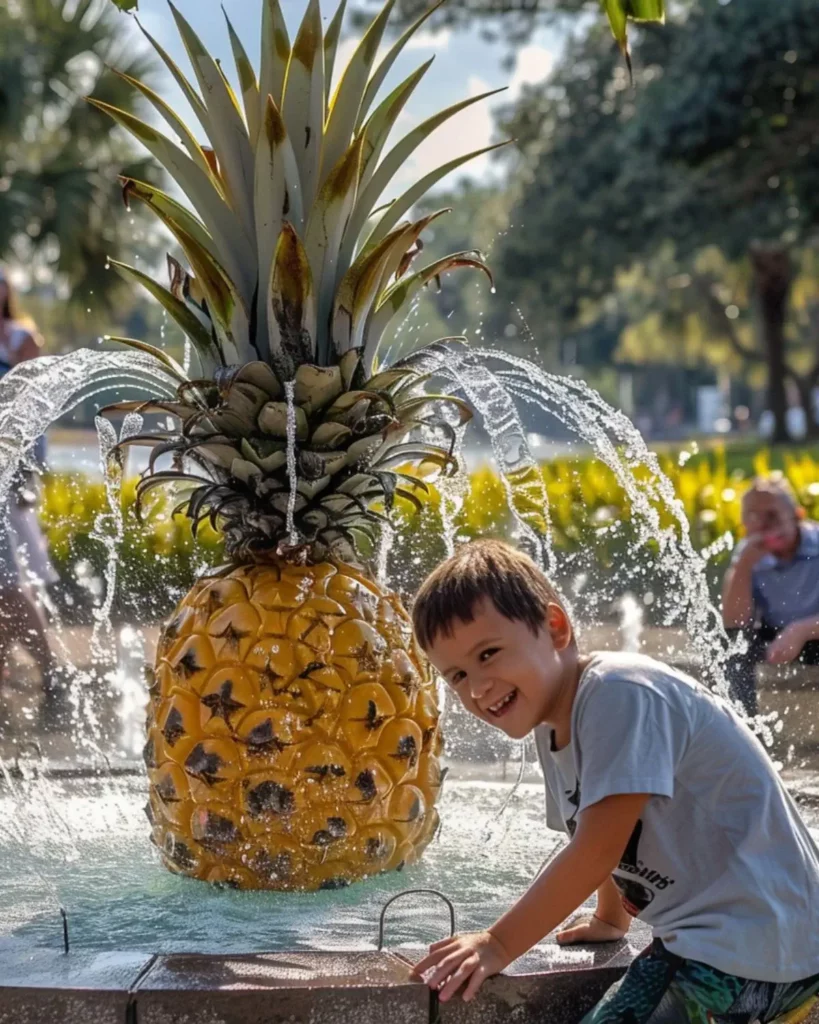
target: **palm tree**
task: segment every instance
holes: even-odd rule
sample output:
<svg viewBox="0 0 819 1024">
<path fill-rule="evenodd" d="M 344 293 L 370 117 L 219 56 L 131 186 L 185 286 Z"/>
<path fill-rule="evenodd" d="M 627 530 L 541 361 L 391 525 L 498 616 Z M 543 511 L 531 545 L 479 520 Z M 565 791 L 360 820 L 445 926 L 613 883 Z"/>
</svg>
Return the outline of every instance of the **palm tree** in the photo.
<svg viewBox="0 0 819 1024">
<path fill-rule="evenodd" d="M 120 173 L 145 180 L 150 167 L 104 114 L 84 100 L 89 95 L 127 110 L 136 109 L 135 90 L 112 66 L 144 81 L 156 69 L 151 57 L 134 45 L 134 36 L 106 0 L 5 0 L 0 5 L 0 259 L 31 269 L 32 285 L 52 284 L 76 302 L 110 305 L 119 284 L 114 274 L 105 271 L 106 260 L 122 252 L 130 226 L 116 209 L 122 202 L 116 180 Z"/>
</svg>

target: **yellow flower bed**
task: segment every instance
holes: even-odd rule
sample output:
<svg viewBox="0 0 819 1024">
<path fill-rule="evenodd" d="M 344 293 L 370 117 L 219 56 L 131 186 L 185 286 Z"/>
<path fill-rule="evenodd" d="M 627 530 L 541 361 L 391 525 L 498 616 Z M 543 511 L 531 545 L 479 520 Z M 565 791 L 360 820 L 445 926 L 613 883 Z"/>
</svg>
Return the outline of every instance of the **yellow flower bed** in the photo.
<svg viewBox="0 0 819 1024">
<path fill-rule="evenodd" d="M 122 500 L 124 531 L 120 557 L 126 573 L 132 571 L 145 587 L 147 576 L 183 582 L 203 563 L 219 563 L 221 540 L 209 524 L 203 527 L 195 541 L 187 518 L 171 515 L 172 501 L 157 491 L 143 522 L 138 521 L 134 509 L 136 480 L 123 483 Z M 540 471 L 549 502 L 549 514 L 555 546 L 564 550 L 598 542 L 603 526 L 630 518 L 630 503 L 610 469 L 597 460 L 559 459 L 541 464 Z M 725 450 L 718 448 L 681 465 L 686 456 L 659 456 L 659 462 L 683 505 L 696 547 L 703 548 L 727 533 L 740 534 L 740 499 L 753 475 L 770 472 L 771 454 L 762 449 L 745 468 L 730 470 Z M 93 537 L 96 520 L 109 511 L 104 485 L 81 475 L 56 474 L 45 476 L 40 516 L 55 563 L 63 572 L 85 559 L 100 571 L 106 560 L 105 546 Z M 455 524 L 462 533 L 472 536 L 504 531 L 510 519 L 504 485 L 493 471 L 483 467 L 471 475 L 471 491 Z M 819 459 L 810 452 L 791 450 L 779 459 L 784 473 L 812 517 L 819 518 Z M 540 517 L 540 511 L 522 490 L 515 499 L 518 511 L 531 521 Z M 406 505 L 402 510 L 405 530 L 413 530 L 415 517 Z M 438 507 L 441 497 L 433 488 L 428 503 Z M 662 522 L 671 522 L 667 509 L 660 508 Z"/>
</svg>

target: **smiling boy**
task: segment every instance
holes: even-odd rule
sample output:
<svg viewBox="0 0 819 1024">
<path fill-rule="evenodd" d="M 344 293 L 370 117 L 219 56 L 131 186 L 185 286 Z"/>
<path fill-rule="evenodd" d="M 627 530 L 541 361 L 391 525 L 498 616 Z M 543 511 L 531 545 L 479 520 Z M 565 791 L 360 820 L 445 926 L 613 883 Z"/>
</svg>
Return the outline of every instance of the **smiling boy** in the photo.
<svg viewBox="0 0 819 1024">
<path fill-rule="evenodd" d="M 465 1000 L 473 997 L 485 978 L 500 971 L 546 936 L 596 892 L 596 913 L 557 934 L 562 943 L 606 941 L 624 936 L 634 915 L 652 925 L 654 940 L 585 1020 L 591 1024 L 676 1024 L 725 1017 L 736 1023 L 771 1021 L 800 1009 L 806 1015 L 819 989 L 819 852 L 761 745 L 729 706 L 687 676 L 640 654 L 580 653 L 569 617 L 554 587 L 530 559 L 504 543 L 486 540 L 464 545 L 425 580 L 412 609 L 416 634 L 432 662 L 470 713 L 519 740 L 533 731 L 545 777 L 547 826 L 565 830 L 572 838 L 513 907 L 485 932 L 462 935 L 434 944 L 415 970 L 445 1001 L 463 987 Z"/>
</svg>

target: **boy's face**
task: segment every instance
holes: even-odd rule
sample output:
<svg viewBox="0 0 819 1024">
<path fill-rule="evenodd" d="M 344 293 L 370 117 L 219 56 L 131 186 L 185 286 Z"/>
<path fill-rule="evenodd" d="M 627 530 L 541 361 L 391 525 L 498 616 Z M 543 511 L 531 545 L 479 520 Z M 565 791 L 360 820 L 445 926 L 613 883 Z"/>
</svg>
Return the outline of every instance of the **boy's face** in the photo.
<svg viewBox="0 0 819 1024">
<path fill-rule="evenodd" d="M 749 535 L 757 535 L 761 538 L 765 548 L 773 554 L 784 554 L 791 550 L 798 544 L 799 534 L 799 520 L 796 511 L 786 499 L 780 495 L 763 491 L 752 491 L 745 495 L 742 507 L 743 524 Z"/>
<path fill-rule="evenodd" d="M 523 621 L 510 620 L 498 611 L 490 600 L 484 600 L 475 608 L 473 621 L 467 623 L 455 620 L 451 637 L 440 633 L 427 652 L 429 659 L 471 713 L 516 739 L 524 737 L 536 726 L 547 720 L 561 693 L 567 676 L 566 653 L 572 641 L 571 627 L 563 610 L 558 605 L 550 605 L 547 621 L 536 636 Z"/>
</svg>

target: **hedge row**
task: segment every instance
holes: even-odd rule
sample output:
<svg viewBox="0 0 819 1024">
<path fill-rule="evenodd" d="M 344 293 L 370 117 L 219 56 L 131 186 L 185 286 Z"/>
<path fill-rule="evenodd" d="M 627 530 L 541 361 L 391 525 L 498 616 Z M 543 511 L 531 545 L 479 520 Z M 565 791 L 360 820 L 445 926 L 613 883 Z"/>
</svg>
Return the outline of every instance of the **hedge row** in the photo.
<svg viewBox="0 0 819 1024">
<path fill-rule="evenodd" d="M 171 517 L 171 501 L 159 497 L 142 523 L 134 509 L 136 480 L 127 480 L 122 489 L 123 528 L 119 560 L 118 615 L 146 618 L 162 615 L 205 567 L 220 562 L 220 537 L 207 525 L 194 540 L 188 520 L 181 516 Z M 103 574 L 107 559 L 106 545 L 96 536 L 99 517 L 109 511 L 104 484 L 81 475 L 55 474 L 45 476 L 40 513 L 52 558 L 72 602 L 87 605 Z M 631 503 L 609 468 L 595 459 L 559 459 L 541 464 L 540 472 L 547 496 L 554 545 L 560 552 L 597 549 L 604 564 L 612 544 L 610 523 L 628 523 L 632 513 Z M 661 469 L 670 479 L 687 516 L 694 545 L 701 550 L 728 534 L 740 534 L 740 499 L 753 474 L 769 472 L 772 458 L 767 450 L 759 451 L 749 465 L 732 468 L 723 448 L 685 462 L 685 456 L 660 456 Z M 453 526 L 465 536 L 503 532 L 509 525 L 509 509 L 503 483 L 491 469 L 485 467 L 472 473 L 470 491 Z M 791 451 L 779 457 L 784 472 L 811 516 L 819 519 L 819 459 L 809 451 Z M 429 536 L 440 526 L 440 495 L 433 491 L 422 518 L 403 508 L 402 541 L 406 549 L 430 551 Z M 109 535 L 114 527 L 110 519 L 102 527 Z M 518 507 L 526 512 L 526 497 Z M 668 510 L 661 510 L 667 522 Z"/>
</svg>

